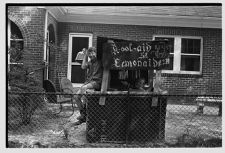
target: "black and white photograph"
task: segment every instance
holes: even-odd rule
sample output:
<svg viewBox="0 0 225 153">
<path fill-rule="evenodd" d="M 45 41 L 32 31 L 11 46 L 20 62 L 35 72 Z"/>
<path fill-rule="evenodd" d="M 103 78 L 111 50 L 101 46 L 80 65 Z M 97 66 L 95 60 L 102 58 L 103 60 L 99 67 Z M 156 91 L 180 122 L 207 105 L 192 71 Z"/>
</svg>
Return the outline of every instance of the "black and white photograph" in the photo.
<svg viewBox="0 0 225 153">
<path fill-rule="evenodd" d="M 5 83 L 6 89 L 5 114 L 6 135 L 5 148 L 163 148 L 222 148 L 222 26 L 222 3 L 217 2 L 213 3 L 5 3 L 5 34 L 5 54 L 6 59 L 5 63 L 6 75 Z"/>
</svg>

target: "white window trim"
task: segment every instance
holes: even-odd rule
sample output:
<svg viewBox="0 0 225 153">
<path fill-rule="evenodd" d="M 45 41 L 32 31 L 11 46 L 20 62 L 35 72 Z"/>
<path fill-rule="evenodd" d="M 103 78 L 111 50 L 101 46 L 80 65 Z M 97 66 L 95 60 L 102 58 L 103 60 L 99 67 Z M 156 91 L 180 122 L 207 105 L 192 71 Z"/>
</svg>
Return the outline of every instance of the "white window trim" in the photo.
<svg viewBox="0 0 225 153">
<path fill-rule="evenodd" d="M 89 39 L 89 47 L 92 47 L 93 34 L 89 33 L 69 33 L 69 42 L 68 57 L 68 64 L 67 73 L 67 77 L 70 81 L 71 79 L 71 69 L 72 65 L 77 65 L 76 62 L 71 63 L 73 62 L 71 60 L 72 56 L 72 38 L 75 37 L 88 37 Z M 84 84 L 80 83 L 73 83 L 73 87 L 80 87 Z"/>
<path fill-rule="evenodd" d="M 7 37 L 8 41 L 8 45 L 7 43 L 8 47 L 9 50 L 10 48 L 10 43 L 11 39 L 10 41 L 11 31 L 11 26 L 10 22 L 11 22 L 8 18 L 8 39 Z M 8 52 L 8 71 L 10 71 L 10 55 Z M 9 51 L 10 50 L 6 51 L 9 52 Z"/>
<path fill-rule="evenodd" d="M 155 40 L 155 37 L 165 37 L 174 38 L 174 59 L 173 70 L 162 70 L 162 73 L 177 74 L 192 74 L 201 75 L 202 73 L 202 66 L 203 50 L 203 38 L 199 36 L 188 36 L 172 35 L 153 35 L 153 40 Z M 194 39 L 200 39 L 201 41 L 200 51 L 200 71 L 182 71 L 180 70 L 181 62 L 181 55 L 184 53 L 181 53 L 181 39 L 183 38 Z M 199 54 L 190 54 L 193 55 L 199 55 Z M 186 54 L 184 55 L 189 55 L 187 54 Z M 176 45 L 179 44 L 180 44 L 180 45 Z"/>
</svg>

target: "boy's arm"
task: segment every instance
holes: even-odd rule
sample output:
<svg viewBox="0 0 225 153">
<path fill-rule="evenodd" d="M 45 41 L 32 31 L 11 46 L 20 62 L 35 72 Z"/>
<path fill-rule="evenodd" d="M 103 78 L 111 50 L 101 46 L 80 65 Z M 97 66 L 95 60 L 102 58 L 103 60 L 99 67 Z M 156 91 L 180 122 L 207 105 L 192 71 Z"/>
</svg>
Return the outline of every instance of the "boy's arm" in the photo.
<svg viewBox="0 0 225 153">
<path fill-rule="evenodd" d="M 86 69 L 88 66 L 88 62 L 87 49 L 84 54 L 85 54 L 84 57 L 83 61 L 82 62 L 81 68 L 84 69 Z"/>
</svg>

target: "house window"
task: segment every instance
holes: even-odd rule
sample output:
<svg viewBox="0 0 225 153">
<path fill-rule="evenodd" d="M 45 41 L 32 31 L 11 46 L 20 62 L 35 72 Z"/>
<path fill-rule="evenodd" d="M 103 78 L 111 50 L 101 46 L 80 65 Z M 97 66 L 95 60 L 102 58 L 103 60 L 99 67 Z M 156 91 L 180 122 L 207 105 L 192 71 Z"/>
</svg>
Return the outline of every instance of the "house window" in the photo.
<svg viewBox="0 0 225 153">
<path fill-rule="evenodd" d="M 200 71 L 200 57 L 201 57 L 200 53 L 201 43 L 200 39 L 193 39 L 181 38 L 181 71 Z"/>
<path fill-rule="evenodd" d="M 169 41 L 169 45 L 171 45 L 171 49 L 169 57 L 170 59 L 170 65 L 161 72 L 166 73 L 170 73 L 189 74 L 201 74 L 202 68 L 202 38 L 200 37 L 180 36 L 165 36 L 159 35 L 161 36 L 154 36 L 153 39 L 156 40 L 167 40 Z"/>
<path fill-rule="evenodd" d="M 169 45 L 171 49 L 170 52 L 169 56 L 170 60 L 170 62 L 169 66 L 164 69 L 169 70 L 173 70 L 174 55 L 174 38 L 171 38 L 167 37 L 169 38 L 161 37 L 155 37 L 155 40 L 165 40 L 165 39 L 169 41 Z"/>
<path fill-rule="evenodd" d="M 23 61 L 23 54 L 24 42 L 22 34 L 20 30 L 17 25 L 13 22 L 9 20 L 8 21 L 8 67 L 9 71 L 17 67 L 22 64 L 23 64 L 22 59 Z"/>
</svg>

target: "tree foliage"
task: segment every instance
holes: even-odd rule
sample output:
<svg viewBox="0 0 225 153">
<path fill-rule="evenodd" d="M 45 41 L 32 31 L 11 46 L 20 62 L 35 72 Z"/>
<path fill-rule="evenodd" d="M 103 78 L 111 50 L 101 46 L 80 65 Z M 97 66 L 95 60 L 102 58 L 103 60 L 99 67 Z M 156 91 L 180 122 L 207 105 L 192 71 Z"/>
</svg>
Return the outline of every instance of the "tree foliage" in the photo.
<svg viewBox="0 0 225 153">
<path fill-rule="evenodd" d="M 43 66 L 41 65 L 40 64 L 40 68 L 36 69 L 28 65 L 24 64 L 24 59 L 23 57 L 24 51 L 25 50 L 21 49 L 20 45 L 15 45 L 15 47 L 13 47 L 9 48 L 8 54 L 10 58 L 10 62 L 8 66 L 8 85 L 10 86 L 10 90 L 12 91 L 27 92 L 40 92 L 44 91 L 42 87 L 41 86 L 41 80 L 38 76 L 36 72 L 37 70 L 41 70 Z"/>
</svg>

